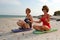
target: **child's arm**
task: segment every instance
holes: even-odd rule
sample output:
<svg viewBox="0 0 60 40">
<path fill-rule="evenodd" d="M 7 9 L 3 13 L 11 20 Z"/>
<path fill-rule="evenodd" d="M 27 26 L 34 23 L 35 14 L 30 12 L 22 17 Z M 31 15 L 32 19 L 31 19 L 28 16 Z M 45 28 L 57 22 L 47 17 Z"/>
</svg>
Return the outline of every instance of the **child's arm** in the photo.
<svg viewBox="0 0 60 40">
<path fill-rule="evenodd" d="M 34 21 L 32 16 L 30 14 L 30 17 L 29 17 L 31 21 L 29 22 L 33 22 L 40 23 L 41 21 L 42 20 L 36 21 Z"/>
<path fill-rule="evenodd" d="M 33 23 L 33 18 L 30 14 L 29 18 L 31 23 Z"/>
<path fill-rule="evenodd" d="M 48 23 L 50 20 L 50 15 L 48 13 L 48 18 L 46 20 Z"/>
<path fill-rule="evenodd" d="M 41 23 L 41 20 L 37 21 L 35 21 L 33 22 L 40 23 Z"/>
<path fill-rule="evenodd" d="M 50 20 L 50 15 L 48 13 L 48 23 Z"/>
</svg>

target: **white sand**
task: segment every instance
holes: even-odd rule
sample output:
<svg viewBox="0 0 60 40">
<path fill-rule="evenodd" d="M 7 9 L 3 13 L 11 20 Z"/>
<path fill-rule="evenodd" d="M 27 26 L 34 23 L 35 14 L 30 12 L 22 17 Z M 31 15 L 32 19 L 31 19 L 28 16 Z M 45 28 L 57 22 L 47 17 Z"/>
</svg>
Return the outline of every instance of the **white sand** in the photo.
<svg viewBox="0 0 60 40">
<path fill-rule="evenodd" d="M 32 33 L 33 29 L 32 31 L 23 32 L 17 33 L 10 33 L 11 31 L 11 29 L 19 28 L 18 27 L 16 23 L 17 22 L 19 18 L 0 18 L 0 40 L 60 40 L 60 22 L 58 20 L 58 22 L 54 20 L 53 20 L 50 22 L 52 27 L 53 28 L 57 28 L 58 30 L 59 31 L 49 33 L 43 34 L 41 34 L 37 35 Z"/>
</svg>

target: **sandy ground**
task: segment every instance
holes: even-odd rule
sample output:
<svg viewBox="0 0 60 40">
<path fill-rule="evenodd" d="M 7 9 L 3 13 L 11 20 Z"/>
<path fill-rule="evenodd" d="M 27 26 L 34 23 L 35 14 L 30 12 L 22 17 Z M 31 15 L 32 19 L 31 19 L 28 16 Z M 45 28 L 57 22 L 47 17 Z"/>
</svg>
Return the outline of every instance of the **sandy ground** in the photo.
<svg viewBox="0 0 60 40">
<path fill-rule="evenodd" d="M 60 21 L 52 20 L 50 21 L 52 28 L 57 28 L 59 30 L 54 32 L 43 34 L 41 34 L 37 35 L 32 33 L 33 31 L 33 30 L 25 32 L 13 33 L 11 33 L 11 29 L 14 29 L 20 27 L 18 26 L 17 26 L 16 22 L 21 18 L 0 18 L 0 40 L 60 40 Z"/>
</svg>

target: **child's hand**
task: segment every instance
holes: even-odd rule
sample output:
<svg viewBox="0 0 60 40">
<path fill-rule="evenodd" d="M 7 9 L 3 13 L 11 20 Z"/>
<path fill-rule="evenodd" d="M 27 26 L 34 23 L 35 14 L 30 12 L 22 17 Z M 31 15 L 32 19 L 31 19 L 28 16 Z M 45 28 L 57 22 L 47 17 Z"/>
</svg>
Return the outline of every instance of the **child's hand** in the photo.
<svg viewBox="0 0 60 40">
<path fill-rule="evenodd" d="M 44 20 L 49 23 L 49 20 L 48 19 Z"/>
</svg>

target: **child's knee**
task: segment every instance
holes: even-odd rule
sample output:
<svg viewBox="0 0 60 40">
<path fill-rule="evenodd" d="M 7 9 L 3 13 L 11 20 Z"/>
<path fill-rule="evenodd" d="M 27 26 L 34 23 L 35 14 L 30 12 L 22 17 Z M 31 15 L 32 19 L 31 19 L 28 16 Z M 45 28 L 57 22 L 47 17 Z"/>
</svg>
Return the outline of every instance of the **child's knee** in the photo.
<svg viewBox="0 0 60 40">
<path fill-rule="evenodd" d="M 18 23 L 17 21 L 17 25 L 20 26 L 23 24 L 19 22 Z"/>
<path fill-rule="evenodd" d="M 47 30 L 49 30 L 51 29 L 47 26 L 43 27 Z"/>
<path fill-rule="evenodd" d="M 36 26 L 34 24 L 33 28 L 36 29 Z"/>
<path fill-rule="evenodd" d="M 19 23 L 20 22 L 17 22 L 17 26 Z"/>
<path fill-rule="evenodd" d="M 19 26 L 20 26 L 18 21 L 17 24 Z"/>
</svg>

